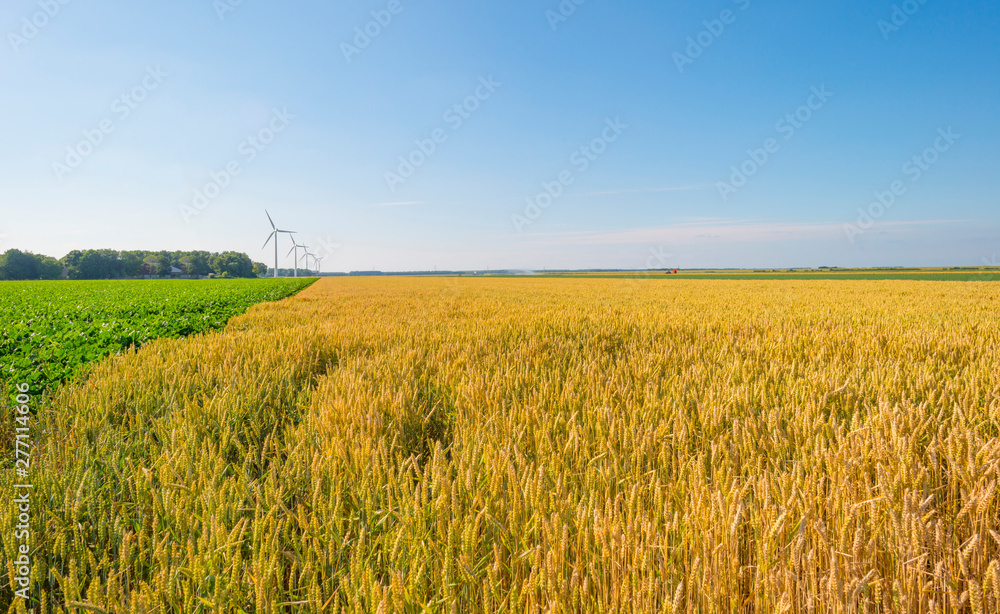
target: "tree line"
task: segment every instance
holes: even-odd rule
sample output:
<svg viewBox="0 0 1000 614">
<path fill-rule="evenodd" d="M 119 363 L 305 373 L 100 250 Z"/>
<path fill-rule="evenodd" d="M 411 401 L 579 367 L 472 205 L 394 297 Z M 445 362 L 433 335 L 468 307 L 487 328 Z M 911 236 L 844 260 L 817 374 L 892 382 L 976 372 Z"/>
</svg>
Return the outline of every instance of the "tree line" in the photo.
<svg viewBox="0 0 1000 614">
<path fill-rule="evenodd" d="M 263 263 L 254 263 L 246 254 L 230 251 L 219 253 L 203 251 L 147 251 L 143 250 L 121 251 L 107 249 L 71 251 L 60 259 L 11 249 L 0 256 L 0 280 L 46 280 L 66 278 L 76 280 L 94 280 L 140 278 L 146 276 L 169 276 L 178 274 L 188 276 L 209 276 L 229 278 L 251 278 L 265 275 L 269 269 Z"/>
</svg>

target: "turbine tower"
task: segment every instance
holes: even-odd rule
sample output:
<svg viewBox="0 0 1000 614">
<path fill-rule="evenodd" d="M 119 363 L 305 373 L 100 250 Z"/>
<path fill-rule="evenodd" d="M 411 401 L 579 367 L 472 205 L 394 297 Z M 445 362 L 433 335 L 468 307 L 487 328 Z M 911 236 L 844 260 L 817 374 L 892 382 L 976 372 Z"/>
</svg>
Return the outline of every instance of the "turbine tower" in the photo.
<svg viewBox="0 0 1000 614">
<path fill-rule="evenodd" d="M 293 237 L 293 246 L 286 256 L 291 254 L 295 251 L 294 262 L 294 276 L 297 277 L 298 275 L 298 263 L 299 259 L 297 251 L 298 248 L 307 248 L 303 245 L 299 245 Z"/>
<path fill-rule="evenodd" d="M 308 254 L 309 254 L 307 245 L 303 245 L 299 246 L 303 249 L 303 253 L 301 257 L 305 262 L 305 269 L 308 273 Z"/>
<path fill-rule="evenodd" d="M 274 278 L 278 278 L 278 234 L 283 233 L 291 235 L 295 234 L 295 231 L 290 231 L 278 229 L 266 209 L 265 212 L 272 228 L 272 231 L 265 242 L 262 248 L 266 248 L 268 243 L 273 239 L 274 243 L 275 259 L 274 266 Z"/>
</svg>

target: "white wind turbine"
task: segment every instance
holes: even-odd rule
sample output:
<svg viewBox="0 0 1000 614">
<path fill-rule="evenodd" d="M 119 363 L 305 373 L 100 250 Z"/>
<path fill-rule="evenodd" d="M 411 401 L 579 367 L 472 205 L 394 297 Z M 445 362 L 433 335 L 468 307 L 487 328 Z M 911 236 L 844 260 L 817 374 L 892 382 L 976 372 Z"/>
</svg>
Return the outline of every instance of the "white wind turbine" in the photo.
<svg viewBox="0 0 1000 614">
<path fill-rule="evenodd" d="M 295 251 L 294 262 L 294 276 L 297 277 L 298 275 L 298 267 L 299 257 L 297 252 L 298 248 L 306 249 L 306 245 L 300 245 L 293 239 L 293 246 L 286 256 L 291 254 Z"/>
<path fill-rule="evenodd" d="M 300 259 L 305 261 L 304 269 L 308 272 L 308 246 L 304 244 L 298 246 L 304 250 L 300 258 Z"/>
<path fill-rule="evenodd" d="M 324 260 L 325 256 L 323 257 L 317 257 L 315 258 L 317 265 L 317 275 L 319 276 L 321 275 L 322 261 Z"/>
<path fill-rule="evenodd" d="M 283 233 L 291 235 L 296 233 L 293 231 L 281 230 L 276 227 L 268 212 L 264 210 L 272 227 L 272 231 L 262 248 L 266 247 L 269 242 L 274 239 L 275 260 L 274 265 L 274 278 L 278 278 L 278 234 Z"/>
<path fill-rule="evenodd" d="M 314 259 L 316 258 L 314 254 L 313 254 L 307 250 L 304 254 L 306 261 L 307 270 L 309 270 L 309 259 L 310 257 Z"/>
</svg>

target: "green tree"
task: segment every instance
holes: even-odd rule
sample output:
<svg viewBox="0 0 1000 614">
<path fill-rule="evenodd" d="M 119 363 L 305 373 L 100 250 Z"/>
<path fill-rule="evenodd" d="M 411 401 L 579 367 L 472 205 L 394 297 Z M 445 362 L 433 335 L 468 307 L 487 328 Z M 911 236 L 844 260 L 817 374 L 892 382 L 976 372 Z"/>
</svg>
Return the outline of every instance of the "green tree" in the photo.
<svg viewBox="0 0 1000 614">
<path fill-rule="evenodd" d="M 146 255 L 145 251 L 125 251 L 119 252 L 118 258 L 121 264 L 122 274 L 125 277 L 138 277 L 143 275 L 144 264 L 143 259 Z"/>
<path fill-rule="evenodd" d="M 209 260 L 210 254 L 204 251 L 195 251 L 191 252 L 185 252 L 178 258 L 178 262 L 188 261 L 184 268 L 185 274 L 202 276 L 207 275 L 212 272 Z"/>
<path fill-rule="evenodd" d="M 211 267 L 218 277 L 225 277 L 251 278 L 255 276 L 253 263 L 247 255 L 242 253 L 229 251 L 213 255 L 211 259 Z"/>
<path fill-rule="evenodd" d="M 83 255 L 83 252 L 79 250 L 72 250 L 61 259 L 61 262 L 67 271 L 67 275 L 69 279 L 80 279 L 79 268 L 79 262 Z"/>
<path fill-rule="evenodd" d="M 56 280 L 62 278 L 63 270 L 63 265 L 56 259 L 48 256 L 40 257 L 39 268 L 40 278 L 46 280 Z"/>
<path fill-rule="evenodd" d="M 121 276 L 121 266 L 118 260 L 118 253 L 112 250 L 86 250 L 77 262 L 75 268 L 75 279 L 97 280 L 117 278 Z"/>
<path fill-rule="evenodd" d="M 143 267 L 143 271 L 145 275 L 155 275 L 158 265 L 159 257 L 153 254 L 148 254 L 143 259 L 144 266 Z"/>
<path fill-rule="evenodd" d="M 31 280 L 40 278 L 39 261 L 38 257 L 30 253 L 26 253 L 16 249 L 9 249 L 0 259 L 0 279 L 9 280 Z"/>
<path fill-rule="evenodd" d="M 179 266 L 187 275 L 250 278 L 267 275 L 267 265 L 253 262 L 245 253 L 235 252 L 212 253 L 205 251 L 148 252 L 143 250 L 119 251 L 107 249 L 95 250 L 73 250 L 59 260 L 50 257 L 12 249 L 0 256 L 0 280 L 61 279 L 65 273 L 69 279 L 90 280 L 131 278 L 146 275 L 170 276 L 172 266 Z"/>
<path fill-rule="evenodd" d="M 173 260 L 170 252 L 162 251 L 156 254 L 158 261 L 158 265 L 156 270 L 156 274 L 162 276 L 169 276 L 171 273 L 171 269 L 173 265 Z"/>
</svg>

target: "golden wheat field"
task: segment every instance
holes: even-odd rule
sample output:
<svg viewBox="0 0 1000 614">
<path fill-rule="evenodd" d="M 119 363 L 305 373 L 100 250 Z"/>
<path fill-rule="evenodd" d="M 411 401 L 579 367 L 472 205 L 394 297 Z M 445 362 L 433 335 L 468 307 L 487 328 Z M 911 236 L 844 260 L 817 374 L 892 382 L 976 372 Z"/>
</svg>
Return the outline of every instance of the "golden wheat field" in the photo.
<svg viewBox="0 0 1000 614">
<path fill-rule="evenodd" d="M 639 279 L 340 278 L 321 280 L 292 299 L 256 306 L 218 333 L 155 343 L 97 364 L 85 378 L 60 388 L 40 414 L 33 516 L 37 612 L 48 612 L 667 613 L 999 612 L 1000 593 L 1000 290 L 995 284 L 921 281 L 730 281 Z M 5 539 L 3 588 L 9 605 L 13 550 Z M 5 507 L 0 532 L 11 535 L 17 518 Z M 11 499 L 11 478 L 3 477 L 3 495 Z"/>
</svg>

